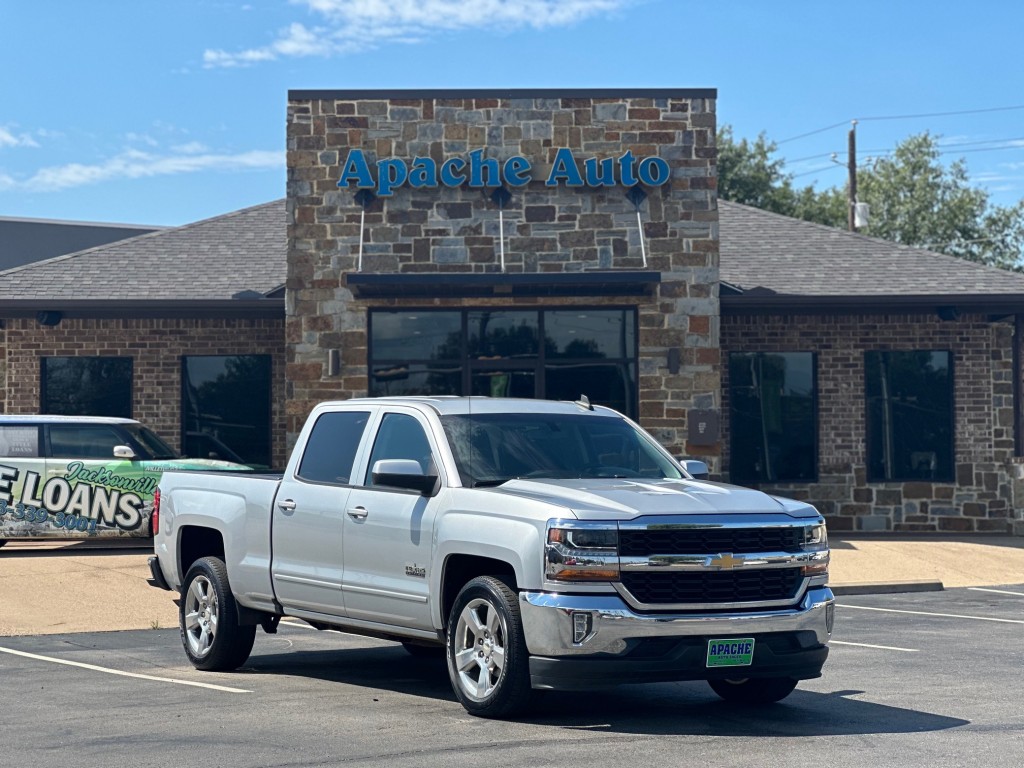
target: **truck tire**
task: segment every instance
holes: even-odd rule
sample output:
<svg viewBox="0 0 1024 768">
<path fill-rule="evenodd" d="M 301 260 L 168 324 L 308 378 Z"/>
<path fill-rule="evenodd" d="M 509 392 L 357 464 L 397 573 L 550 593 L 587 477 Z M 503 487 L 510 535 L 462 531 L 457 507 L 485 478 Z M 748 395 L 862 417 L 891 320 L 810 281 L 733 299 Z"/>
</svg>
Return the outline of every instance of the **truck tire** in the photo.
<svg viewBox="0 0 1024 768">
<path fill-rule="evenodd" d="M 252 649 L 256 632 L 256 625 L 239 626 L 238 621 L 238 607 L 230 588 L 225 563 L 217 557 L 204 557 L 193 563 L 186 574 L 179 603 L 179 625 L 182 642 L 187 655 L 194 668 L 209 671 L 233 671 L 246 661 Z"/>
<path fill-rule="evenodd" d="M 529 662 L 516 593 L 504 582 L 492 576 L 481 576 L 473 579 L 464 586 L 455 600 L 448 623 L 447 642 L 447 662 L 453 689 L 460 702 L 471 715 L 492 718 L 511 716 L 525 707 L 531 696 Z"/>
<path fill-rule="evenodd" d="M 790 694 L 797 686 L 797 680 L 790 678 L 746 678 L 733 680 L 727 679 L 708 680 L 708 683 L 715 693 L 727 702 L 747 705 L 763 705 L 780 701 Z"/>
</svg>

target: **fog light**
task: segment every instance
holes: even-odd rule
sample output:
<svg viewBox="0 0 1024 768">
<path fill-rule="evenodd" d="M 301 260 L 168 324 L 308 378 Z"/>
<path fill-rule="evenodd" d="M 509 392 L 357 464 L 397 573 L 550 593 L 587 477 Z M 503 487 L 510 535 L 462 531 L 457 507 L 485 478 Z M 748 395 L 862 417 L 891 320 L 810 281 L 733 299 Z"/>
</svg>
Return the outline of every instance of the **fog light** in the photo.
<svg viewBox="0 0 1024 768">
<path fill-rule="evenodd" d="M 573 640 L 574 644 L 580 644 L 591 634 L 592 628 L 592 617 L 590 613 L 586 612 L 572 612 L 573 630 Z"/>
</svg>

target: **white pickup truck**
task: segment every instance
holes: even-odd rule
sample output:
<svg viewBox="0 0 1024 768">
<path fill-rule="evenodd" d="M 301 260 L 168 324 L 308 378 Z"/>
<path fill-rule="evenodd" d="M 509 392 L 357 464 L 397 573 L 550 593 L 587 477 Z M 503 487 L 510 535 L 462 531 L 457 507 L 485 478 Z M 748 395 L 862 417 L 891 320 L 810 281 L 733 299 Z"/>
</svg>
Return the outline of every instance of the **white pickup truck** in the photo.
<svg viewBox="0 0 1024 768">
<path fill-rule="evenodd" d="M 824 520 L 812 506 L 751 490 L 696 479 L 639 426 L 612 410 L 580 402 L 441 397 L 360 399 L 319 404 L 308 417 L 283 476 L 171 471 L 163 475 L 153 519 L 155 556 L 150 559 L 153 585 L 180 592 L 180 631 L 187 657 L 198 669 L 227 670 L 241 666 L 251 653 L 258 624 L 271 633 L 285 614 L 317 627 L 400 641 L 413 655 L 445 651 L 454 692 L 469 713 L 488 717 L 508 716 L 525 707 L 533 688 L 571 690 L 640 682 L 704 680 L 726 701 L 770 703 L 787 696 L 801 679 L 820 677 L 833 624 L 834 597 L 827 585 L 829 554 Z"/>
</svg>

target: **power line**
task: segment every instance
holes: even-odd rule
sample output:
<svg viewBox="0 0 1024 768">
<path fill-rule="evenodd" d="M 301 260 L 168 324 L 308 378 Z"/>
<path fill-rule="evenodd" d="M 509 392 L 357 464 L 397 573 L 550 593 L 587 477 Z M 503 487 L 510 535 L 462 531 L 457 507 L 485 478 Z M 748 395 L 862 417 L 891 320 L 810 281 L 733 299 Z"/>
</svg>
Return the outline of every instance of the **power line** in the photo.
<svg viewBox="0 0 1024 768">
<path fill-rule="evenodd" d="M 900 115 L 889 115 L 855 118 L 860 121 L 872 121 L 895 120 L 977 114 L 1018 110 L 1024 110 L 1024 105 L 1014 105 L 1010 106 L 966 110 Z M 795 136 L 776 142 L 779 145 L 817 134 L 849 124 L 851 120 L 847 120 L 812 131 Z"/>
</svg>

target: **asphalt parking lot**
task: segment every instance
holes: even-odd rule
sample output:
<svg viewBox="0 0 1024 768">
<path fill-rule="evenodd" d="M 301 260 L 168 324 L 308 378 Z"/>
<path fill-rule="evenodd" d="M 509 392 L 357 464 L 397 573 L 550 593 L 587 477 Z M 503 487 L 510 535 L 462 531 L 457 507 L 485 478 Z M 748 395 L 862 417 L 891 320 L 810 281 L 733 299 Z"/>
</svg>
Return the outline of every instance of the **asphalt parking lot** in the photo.
<svg viewBox="0 0 1024 768">
<path fill-rule="evenodd" d="M 28 768 L 73 765 L 84 768 L 129 762 L 134 766 L 202 765 L 235 766 L 512 766 L 735 765 L 948 766 L 1020 766 L 1024 755 L 1024 584 L 926 593 L 841 597 L 830 660 L 821 679 L 807 682 L 781 704 L 755 711 L 722 704 L 703 682 L 633 686 L 586 694 L 550 693 L 540 696 L 530 716 L 510 723 L 470 718 L 453 698 L 443 662 L 413 659 L 397 645 L 338 633 L 319 633 L 301 622 L 286 620 L 277 636 L 259 634 L 251 660 L 236 674 L 200 673 L 188 666 L 175 629 L 0 637 L 0 764 Z"/>
</svg>

